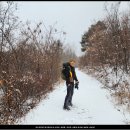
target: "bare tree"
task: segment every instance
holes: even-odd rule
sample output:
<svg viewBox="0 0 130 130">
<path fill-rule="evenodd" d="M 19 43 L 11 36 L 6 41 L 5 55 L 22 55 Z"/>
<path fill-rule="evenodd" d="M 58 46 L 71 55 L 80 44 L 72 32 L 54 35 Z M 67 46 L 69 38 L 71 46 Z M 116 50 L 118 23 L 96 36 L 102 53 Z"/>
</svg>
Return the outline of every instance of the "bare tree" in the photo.
<svg viewBox="0 0 130 130">
<path fill-rule="evenodd" d="M 105 86 L 106 88 L 113 89 L 113 94 L 118 100 L 121 104 L 125 104 L 129 98 L 129 92 L 130 94 L 129 86 L 129 82 L 127 78 L 129 77 L 130 62 L 130 16 L 128 11 L 123 12 L 125 13 L 120 13 L 119 11 L 120 3 L 122 2 L 116 2 L 116 3 L 112 5 L 110 9 L 108 9 L 108 6 L 105 6 L 105 10 L 107 14 L 105 18 L 101 21 L 99 21 L 95 24 L 90 27 L 88 31 L 83 36 L 81 40 L 81 44 L 85 51 L 86 51 L 84 56 L 80 57 L 80 64 L 82 68 L 87 68 L 87 70 L 94 74 Z M 111 76 L 115 77 L 115 80 L 111 78 L 110 79 Z M 129 103 L 126 105 L 129 106 Z"/>
<path fill-rule="evenodd" d="M 0 90 L 3 95 L 0 98 L 0 113 L 1 117 L 0 120 L 0 124 L 14 124 L 18 119 L 26 114 L 30 109 L 34 108 L 39 101 L 40 101 L 41 97 L 46 95 L 49 91 L 53 90 L 53 87 L 56 82 L 59 81 L 60 75 L 60 66 L 62 57 L 63 49 L 63 44 L 61 40 L 54 37 L 54 33 L 59 35 L 64 33 L 56 30 L 53 25 L 50 29 L 47 29 L 43 22 L 39 22 L 35 27 L 31 27 L 31 24 L 26 23 L 25 25 L 20 28 L 20 24 L 19 20 L 17 16 L 15 16 L 15 11 L 17 10 L 16 6 L 14 2 L 0 2 Z M 20 32 L 16 37 L 15 31 Z M 42 33 L 44 28 L 47 32 Z M 28 104 L 28 100 L 30 101 Z"/>
</svg>

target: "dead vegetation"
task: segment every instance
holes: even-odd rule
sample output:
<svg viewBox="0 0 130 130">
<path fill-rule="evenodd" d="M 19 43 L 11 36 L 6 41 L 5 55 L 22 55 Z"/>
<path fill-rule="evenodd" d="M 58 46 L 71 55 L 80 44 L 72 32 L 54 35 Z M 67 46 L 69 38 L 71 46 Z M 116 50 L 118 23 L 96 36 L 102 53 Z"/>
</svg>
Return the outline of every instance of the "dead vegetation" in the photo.
<svg viewBox="0 0 130 130">
<path fill-rule="evenodd" d="M 91 74 L 94 76 L 103 83 L 105 88 L 109 89 L 114 97 L 116 97 L 116 100 L 117 104 L 123 104 L 128 107 L 130 106 L 130 81 L 129 83 L 130 75 L 129 77 L 130 71 L 130 13 L 128 9 L 124 12 L 120 12 L 119 10 L 120 4 L 121 2 L 114 3 L 109 10 L 107 6 L 105 6 L 105 10 L 107 14 L 106 17 L 105 16 L 103 20 L 100 20 L 91 26 L 88 30 L 82 37 L 81 43 L 82 49 L 82 51 L 85 51 L 85 55 L 81 56 L 80 59 L 80 65 L 81 69 L 83 69 L 87 70 L 87 73 Z"/>
<path fill-rule="evenodd" d="M 63 44 L 60 39 L 55 39 L 54 34 L 58 33 L 54 26 L 53 26 L 48 29 L 45 27 L 44 23 L 40 22 L 32 27 L 27 21 L 26 25 L 19 21 L 18 17 L 14 15 L 14 14 L 17 9 L 14 2 L 0 2 L 0 124 L 14 124 L 31 109 L 33 109 L 39 102 L 48 92 L 53 90 L 54 84 L 59 81 L 60 75 L 60 67 L 62 59 L 63 48 Z M 63 32 L 59 32 L 63 34 Z M 18 32 L 18 34 L 15 33 Z"/>
</svg>

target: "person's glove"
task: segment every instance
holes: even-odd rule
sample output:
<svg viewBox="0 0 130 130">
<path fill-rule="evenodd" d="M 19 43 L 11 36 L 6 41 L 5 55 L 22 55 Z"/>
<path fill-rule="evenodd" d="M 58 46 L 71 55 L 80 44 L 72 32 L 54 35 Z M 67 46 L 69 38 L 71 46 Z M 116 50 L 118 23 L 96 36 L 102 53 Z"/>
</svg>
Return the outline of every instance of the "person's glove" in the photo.
<svg viewBox="0 0 130 130">
<path fill-rule="evenodd" d="M 75 84 L 75 87 L 78 91 L 79 86 L 78 88 L 79 81 L 78 80 Z"/>
<path fill-rule="evenodd" d="M 76 83 L 79 84 L 79 81 L 75 81 L 75 85 Z"/>
</svg>

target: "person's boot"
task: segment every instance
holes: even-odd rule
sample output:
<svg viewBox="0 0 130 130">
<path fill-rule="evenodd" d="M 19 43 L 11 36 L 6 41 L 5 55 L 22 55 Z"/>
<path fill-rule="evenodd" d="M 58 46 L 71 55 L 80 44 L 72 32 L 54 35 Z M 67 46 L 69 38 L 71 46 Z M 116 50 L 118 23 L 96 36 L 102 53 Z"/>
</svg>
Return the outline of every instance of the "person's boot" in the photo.
<svg viewBox="0 0 130 130">
<path fill-rule="evenodd" d="M 65 110 L 69 110 L 71 109 L 67 106 L 64 106 L 63 109 Z"/>
</svg>

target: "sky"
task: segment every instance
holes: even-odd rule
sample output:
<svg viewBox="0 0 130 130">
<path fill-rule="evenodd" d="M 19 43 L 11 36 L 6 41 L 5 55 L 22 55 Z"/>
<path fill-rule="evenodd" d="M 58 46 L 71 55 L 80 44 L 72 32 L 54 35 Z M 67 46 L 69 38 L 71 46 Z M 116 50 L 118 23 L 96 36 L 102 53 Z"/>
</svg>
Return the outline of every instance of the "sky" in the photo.
<svg viewBox="0 0 130 130">
<path fill-rule="evenodd" d="M 57 1 L 53 2 L 54 1 L 38 1 L 40 2 L 32 1 L 23 1 L 21 2 L 16 2 L 18 3 L 18 7 L 17 14 L 22 21 L 25 22 L 28 20 L 29 21 L 32 23 L 38 23 L 41 21 L 48 27 L 55 24 L 55 28 L 57 28 L 57 30 L 66 32 L 66 34 L 64 44 L 70 44 L 70 45 L 75 51 L 78 56 L 80 56 L 84 53 L 81 52 L 81 47 L 80 43 L 82 35 L 83 35 L 94 22 L 95 21 L 100 20 L 105 17 L 104 5 L 105 1 L 99 1 L 101 2 L 93 1 L 94 2 L 88 1 L 81 1 L 83 2 L 77 1 L 70 2 L 68 1 L 60 1 L 62 2 Z M 127 1 L 125 2 L 121 2 L 121 8 L 122 10 L 126 8 L 128 3 Z M 113 2 L 111 1 L 106 3 L 109 4 Z"/>
</svg>

